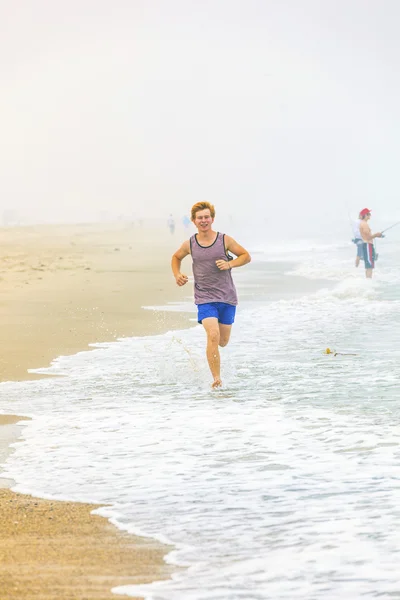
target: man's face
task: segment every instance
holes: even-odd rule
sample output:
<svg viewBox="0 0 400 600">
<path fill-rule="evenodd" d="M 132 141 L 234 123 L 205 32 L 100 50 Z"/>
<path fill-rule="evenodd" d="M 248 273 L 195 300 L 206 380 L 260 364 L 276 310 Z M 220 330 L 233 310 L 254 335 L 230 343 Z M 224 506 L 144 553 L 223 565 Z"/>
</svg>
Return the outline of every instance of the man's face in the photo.
<svg viewBox="0 0 400 600">
<path fill-rule="evenodd" d="M 204 209 L 196 213 L 194 221 L 194 225 L 196 226 L 199 231 L 207 231 L 211 229 L 212 224 L 214 220 L 211 216 L 210 209 Z"/>
</svg>

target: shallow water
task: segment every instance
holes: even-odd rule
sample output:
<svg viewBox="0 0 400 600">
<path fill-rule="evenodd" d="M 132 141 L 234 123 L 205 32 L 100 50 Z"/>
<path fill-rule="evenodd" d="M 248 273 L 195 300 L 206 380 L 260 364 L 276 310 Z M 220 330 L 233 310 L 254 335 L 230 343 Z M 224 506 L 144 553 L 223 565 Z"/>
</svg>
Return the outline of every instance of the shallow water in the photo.
<svg viewBox="0 0 400 600">
<path fill-rule="evenodd" d="M 61 378 L 0 385 L 0 402 L 3 410 L 35 417 L 24 428 L 24 437 L 8 460 L 4 472 L 19 483 L 15 489 L 45 496 L 111 504 L 98 511 L 126 530 L 153 536 L 176 545 L 168 560 L 187 566 L 170 581 L 141 586 L 118 588 L 117 592 L 163 600 L 303 599 L 400 597 L 397 522 L 400 511 L 399 456 L 400 276 L 394 244 L 373 282 L 364 280 L 362 272 L 349 268 L 349 247 L 318 247 L 299 257 L 298 251 L 280 264 L 257 266 L 239 277 L 243 297 L 231 344 L 222 350 L 224 389 L 210 392 L 210 376 L 204 360 L 204 334 L 201 327 L 154 337 L 128 339 L 57 360 L 47 372 L 65 375 Z M 312 290 L 300 281 L 317 281 Z M 324 355 L 327 346 L 340 354 Z M 320 281 L 328 274 L 329 286 Z"/>
</svg>

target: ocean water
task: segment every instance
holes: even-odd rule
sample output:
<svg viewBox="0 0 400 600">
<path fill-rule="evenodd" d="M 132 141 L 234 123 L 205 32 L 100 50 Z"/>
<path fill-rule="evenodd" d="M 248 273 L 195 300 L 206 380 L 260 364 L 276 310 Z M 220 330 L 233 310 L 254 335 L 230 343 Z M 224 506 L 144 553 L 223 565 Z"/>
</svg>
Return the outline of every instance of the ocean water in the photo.
<svg viewBox="0 0 400 600">
<path fill-rule="evenodd" d="M 57 359 L 45 372 L 63 377 L 0 385 L 0 410 L 33 417 L 3 468 L 3 476 L 14 478 L 16 490 L 46 497 L 109 504 L 98 512 L 123 529 L 174 544 L 166 560 L 182 566 L 170 580 L 147 585 L 117 587 L 114 592 L 156 600 L 259 600 L 400 598 L 400 548 L 397 529 L 400 512 L 400 368 L 400 270 L 397 259 L 400 243 L 389 242 L 382 249 L 373 281 L 365 280 L 362 268 L 354 269 L 355 247 L 348 244 L 321 244 L 312 240 L 292 247 L 258 247 L 253 263 L 235 276 L 242 299 L 230 345 L 222 350 L 224 388 L 213 392 L 204 354 L 204 333 L 200 326 L 152 337 L 132 338 L 96 346 L 95 350 Z M 188 310 L 188 319 L 196 317 L 191 305 L 165 307 Z M 328 346 L 338 354 L 325 355 Z"/>
</svg>

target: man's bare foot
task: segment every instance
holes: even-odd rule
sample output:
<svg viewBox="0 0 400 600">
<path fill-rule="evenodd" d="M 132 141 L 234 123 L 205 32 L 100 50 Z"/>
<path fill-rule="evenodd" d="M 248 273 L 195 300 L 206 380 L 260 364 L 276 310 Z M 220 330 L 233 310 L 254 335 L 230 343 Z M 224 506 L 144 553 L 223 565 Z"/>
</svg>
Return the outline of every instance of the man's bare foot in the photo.
<svg viewBox="0 0 400 600">
<path fill-rule="evenodd" d="M 213 383 L 212 386 L 213 389 L 217 388 L 222 386 L 222 382 L 220 378 L 215 378 Z"/>
</svg>

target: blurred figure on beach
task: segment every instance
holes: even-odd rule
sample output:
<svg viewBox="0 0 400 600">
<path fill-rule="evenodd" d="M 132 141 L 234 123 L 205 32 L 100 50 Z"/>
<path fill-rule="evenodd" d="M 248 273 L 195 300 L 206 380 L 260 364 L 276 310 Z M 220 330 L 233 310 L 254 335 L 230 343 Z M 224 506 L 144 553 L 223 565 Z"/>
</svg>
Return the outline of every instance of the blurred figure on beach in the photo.
<svg viewBox="0 0 400 600">
<path fill-rule="evenodd" d="M 192 258 L 192 266 L 194 278 L 194 291 L 195 303 L 198 308 L 198 323 L 202 324 L 207 336 L 207 343 L 206 352 L 208 363 L 213 378 L 212 389 L 222 386 L 220 370 L 220 359 L 219 346 L 223 347 L 228 344 L 238 302 L 236 290 L 233 280 L 231 270 L 249 263 L 251 259 L 250 254 L 230 236 L 213 230 L 213 224 L 215 216 L 215 210 L 213 205 L 207 202 L 198 202 L 191 208 L 191 219 L 198 232 L 182 244 L 172 257 L 171 266 L 177 285 L 182 286 L 187 283 L 188 277 L 181 272 L 181 261 L 190 254 Z M 236 257 L 231 256 L 229 252 L 233 253 Z"/>
<path fill-rule="evenodd" d="M 188 216 L 186 215 L 184 215 L 182 219 L 182 222 L 185 229 L 188 229 L 190 222 L 190 220 Z"/>
<path fill-rule="evenodd" d="M 374 244 L 374 239 L 383 237 L 381 231 L 373 234 L 368 223 L 371 217 L 371 209 L 365 208 L 360 211 L 360 233 L 362 240 L 363 259 L 365 264 L 366 274 L 366 278 L 372 278 L 373 270 L 375 266 L 376 254 Z"/>
<path fill-rule="evenodd" d="M 170 231 L 171 235 L 174 234 L 175 230 L 175 221 L 172 214 L 170 214 L 167 221 L 167 224 Z"/>
</svg>

